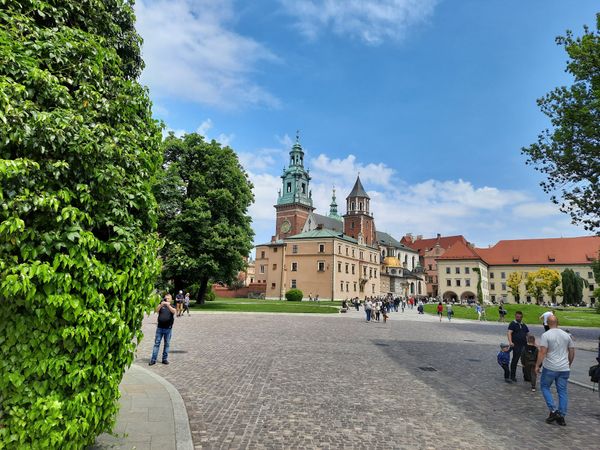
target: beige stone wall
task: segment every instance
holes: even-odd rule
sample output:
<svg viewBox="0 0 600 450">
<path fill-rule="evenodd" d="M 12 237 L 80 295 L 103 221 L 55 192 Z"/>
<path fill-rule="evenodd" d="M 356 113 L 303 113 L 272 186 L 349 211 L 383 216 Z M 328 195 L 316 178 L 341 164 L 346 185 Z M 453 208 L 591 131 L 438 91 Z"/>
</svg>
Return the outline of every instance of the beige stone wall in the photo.
<svg viewBox="0 0 600 450">
<path fill-rule="evenodd" d="M 378 257 L 378 250 L 334 238 L 286 240 L 285 244 L 278 247 L 260 246 L 256 248 L 256 277 L 259 282 L 263 280 L 266 282 L 266 297 L 274 299 L 285 298 L 285 292 L 295 286 L 303 292 L 305 298 L 318 296 L 324 300 L 358 297 L 380 295 L 380 279 Z M 360 281 L 361 277 L 367 280 L 364 286 L 364 292 L 360 292 Z"/>
<path fill-rule="evenodd" d="M 439 296 L 444 297 L 450 297 L 453 292 L 458 300 L 465 299 L 472 297 L 477 298 L 477 293 L 478 273 L 472 269 L 477 268 L 481 271 L 482 279 L 482 285 L 483 301 L 487 302 L 491 301 L 489 290 L 488 267 L 480 261 L 474 260 L 438 260 L 437 262 L 439 289 L 438 287 Z"/>
</svg>

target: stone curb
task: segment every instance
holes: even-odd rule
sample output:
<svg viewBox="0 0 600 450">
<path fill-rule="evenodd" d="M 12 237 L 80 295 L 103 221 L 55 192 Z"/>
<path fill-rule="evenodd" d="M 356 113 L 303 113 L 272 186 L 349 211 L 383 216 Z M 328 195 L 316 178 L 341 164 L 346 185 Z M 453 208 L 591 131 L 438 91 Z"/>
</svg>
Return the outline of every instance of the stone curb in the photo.
<svg viewBox="0 0 600 450">
<path fill-rule="evenodd" d="M 139 365 L 134 363 L 136 370 L 139 370 L 150 376 L 165 387 L 170 396 L 173 408 L 175 426 L 176 448 L 178 450 L 194 450 L 186 407 L 180 394 L 171 383 L 159 375 Z"/>
</svg>

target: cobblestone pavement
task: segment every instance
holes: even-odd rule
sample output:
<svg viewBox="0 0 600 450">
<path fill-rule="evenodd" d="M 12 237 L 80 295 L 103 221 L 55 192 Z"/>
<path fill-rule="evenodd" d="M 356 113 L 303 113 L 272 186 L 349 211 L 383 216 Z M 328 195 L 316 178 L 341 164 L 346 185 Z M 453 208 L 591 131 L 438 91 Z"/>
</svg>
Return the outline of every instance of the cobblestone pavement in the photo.
<svg viewBox="0 0 600 450">
<path fill-rule="evenodd" d="M 175 320 L 169 366 L 158 364 L 151 369 L 170 381 L 182 395 L 188 411 L 195 448 L 370 448 L 459 448 L 463 449 L 518 448 L 597 448 L 600 440 L 600 400 L 597 393 L 573 385 L 569 385 L 570 407 L 566 427 L 544 424 L 548 413 L 540 392 L 531 393 L 527 383 L 505 385 L 495 359 L 498 344 L 506 335 L 495 336 L 466 328 L 463 323 L 438 323 L 429 319 L 398 320 L 399 312 L 387 323 L 365 323 L 360 314 L 321 316 L 242 314 L 197 314 Z M 148 363 L 157 316 L 152 316 L 143 323 L 146 338 L 139 347 L 138 364 Z"/>
</svg>

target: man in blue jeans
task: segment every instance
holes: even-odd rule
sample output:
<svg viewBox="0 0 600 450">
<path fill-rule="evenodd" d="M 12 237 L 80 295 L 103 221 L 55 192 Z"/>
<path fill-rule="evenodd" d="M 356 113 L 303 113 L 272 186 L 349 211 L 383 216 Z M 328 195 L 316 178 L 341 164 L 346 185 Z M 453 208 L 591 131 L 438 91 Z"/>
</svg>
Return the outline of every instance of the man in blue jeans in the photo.
<svg viewBox="0 0 600 450">
<path fill-rule="evenodd" d="M 550 413 L 545 423 L 551 423 L 555 422 L 562 426 L 566 426 L 565 417 L 567 413 L 568 401 L 568 394 L 567 389 L 570 372 L 570 368 L 573 362 L 575 354 L 574 344 L 569 334 L 558 328 L 558 319 L 554 316 L 550 316 L 547 321 L 549 330 L 542 334 L 536 367 L 536 374 L 540 373 L 540 367 L 543 365 L 540 382 L 540 387 Z M 558 409 L 555 405 L 554 399 L 550 389 L 552 383 L 555 383 L 558 396 Z"/>
<path fill-rule="evenodd" d="M 168 359 L 168 354 L 172 330 L 176 309 L 171 306 L 171 300 L 172 298 L 170 294 L 166 294 L 162 302 L 157 306 L 155 310 L 158 314 L 157 326 L 153 351 L 149 365 L 154 365 L 156 362 L 161 342 L 164 338 L 164 344 L 162 358 L 162 364 L 169 364 Z"/>
</svg>

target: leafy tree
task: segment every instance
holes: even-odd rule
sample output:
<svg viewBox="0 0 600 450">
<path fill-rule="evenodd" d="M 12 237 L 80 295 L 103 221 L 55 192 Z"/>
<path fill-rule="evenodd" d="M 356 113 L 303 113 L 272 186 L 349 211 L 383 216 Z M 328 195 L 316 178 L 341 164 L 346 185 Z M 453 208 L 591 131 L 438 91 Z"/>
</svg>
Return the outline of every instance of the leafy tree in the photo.
<svg viewBox="0 0 600 450">
<path fill-rule="evenodd" d="M 563 304 L 570 305 L 577 305 L 581 303 L 583 298 L 583 288 L 587 285 L 587 281 L 574 272 L 572 269 L 565 269 L 562 273 Z"/>
<path fill-rule="evenodd" d="M 210 281 L 230 283 L 237 277 L 238 272 L 245 269 L 247 256 L 252 248 L 253 232 L 247 210 L 253 200 L 252 186 L 234 151 L 228 147 L 223 147 L 216 141 L 207 142 L 197 132 L 178 138 L 171 134 L 163 141 L 164 165 L 155 188 L 155 192 L 159 205 L 159 232 L 167 240 L 161 254 L 163 261 L 163 282 L 172 281 L 176 289 L 193 289 L 197 294 L 198 301 L 203 302 Z"/>
<path fill-rule="evenodd" d="M 484 298 L 483 299 L 482 283 L 481 270 L 478 268 L 473 268 L 472 271 L 478 274 L 477 292 L 478 302 L 478 303 L 483 304 Z"/>
<path fill-rule="evenodd" d="M 533 272 L 529 272 L 525 280 L 525 287 L 528 294 L 534 298 L 537 305 L 543 300 L 544 286 L 544 282 L 541 278 L 538 270 Z"/>
<path fill-rule="evenodd" d="M 541 280 L 541 284 L 543 289 L 551 299 L 552 304 L 556 304 L 556 298 L 558 294 L 558 290 L 561 285 L 561 277 L 559 272 L 553 269 L 542 268 L 537 271 L 537 278 Z"/>
<path fill-rule="evenodd" d="M 515 303 L 520 303 L 520 286 L 523 280 L 523 274 L 520 272 L 513 272 L 508 275 L 507 281 L 507 285 L 509 286 L 511 293 L 515 299 Z"/>
<path fill-rule="evenodd" d="M 550 118 L 553 129 L 544 131 L 539 135 L 537 143 L 521 150 L 527 157 L 527 164 L 533 165 L 535 169 L 547 175 L 547 179 L 540 184 L 547 193 L 560 191 L 560 200 L 555 193 L 551 196 L 552 201 L 560 206 L 561 211 L 570 214 L 573 223 L 581 223 L 588 230 L 600 233 L 600 139 L 600 12 L 596 17 L 596 31 L 591 31 L 585 26 L 583 36 L 575 38 L 571 31 L 567 31 L 566 36 L 556 38 L 557 44 L 564 46 L 569 58 L 566 71 L 574 77 L 573 86 L 557 88 L 538 101 L 541 111 Z"/>
<path fill-rule="evenodd" d="M 117 411 L 118 387 L 127 366 L 132 362 L 144 313 L 148 308 L 159 265 L 157 257 L 156 206 L 151 190 L 153 175 L 160 166 L 160 129 L 151 116 L 151 106 L 147 92 L 136 80 L 142 69 L 139 38 L 134 29 L 134 11 L 126 0 L 0 0 L 0 277 L 0 448 L 29 448 L 76 449 L 90 445 L 99 433 L 111 430 Z"/>
</svg>

